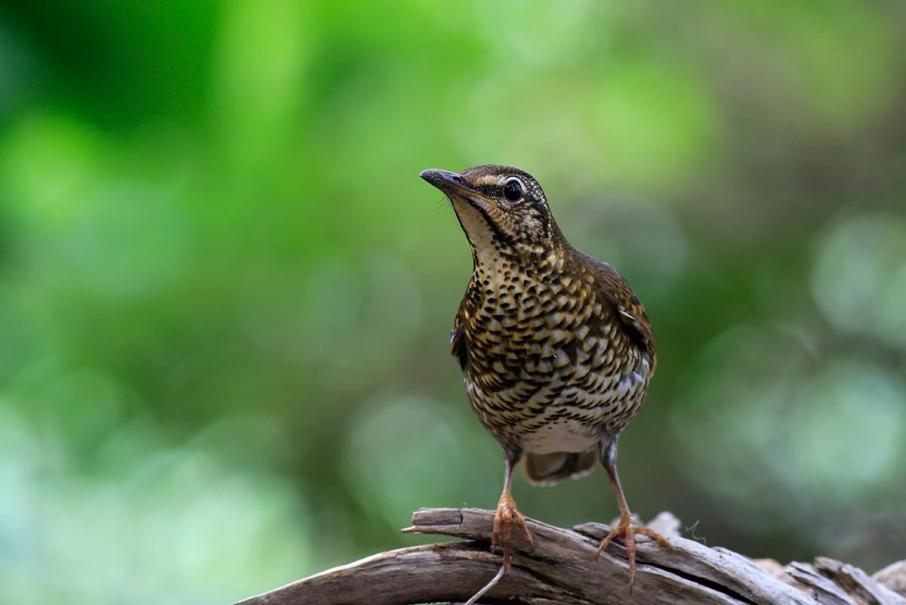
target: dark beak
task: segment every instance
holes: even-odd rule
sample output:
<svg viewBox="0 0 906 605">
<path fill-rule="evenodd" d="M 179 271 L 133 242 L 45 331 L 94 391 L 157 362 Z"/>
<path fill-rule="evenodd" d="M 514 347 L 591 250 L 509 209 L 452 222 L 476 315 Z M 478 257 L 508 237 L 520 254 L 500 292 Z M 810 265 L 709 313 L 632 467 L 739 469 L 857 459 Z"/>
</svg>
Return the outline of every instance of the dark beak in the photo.
<svg viewBox="0 0 906 605">
<path fill-rule="evenodd" d="M 470 186 L 466 184 L 461 175 L 454 172 L 437 169 L 428 169 L 421 172 L 420 176 L 426 181 L 443 192 L 448 194 L 457 193 L 462 194 L 475 191 Z"/>
</svg>

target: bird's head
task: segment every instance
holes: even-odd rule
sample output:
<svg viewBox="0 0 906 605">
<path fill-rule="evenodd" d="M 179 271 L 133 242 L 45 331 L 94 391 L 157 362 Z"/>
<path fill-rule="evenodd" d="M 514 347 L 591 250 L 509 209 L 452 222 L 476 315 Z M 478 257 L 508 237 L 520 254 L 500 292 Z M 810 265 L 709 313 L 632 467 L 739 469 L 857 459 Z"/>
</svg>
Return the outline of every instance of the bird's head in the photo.
<svg viewBox="0 0 906 605">
<path fill-rule="evenodd" d="M 439 189 L 450 199 L 461 226 L 471 246 L 476 263 L 498 256 L 521 257 L 546 257 L 558 251 L 562 244 L 562 237 L 551 213 L 544 193 L 535 178 L 520 169 L 496 165 L 484 165 L 467 169 L 460 173 L 429 168 L 421 173 L 422 178 Z"/>
</svg>

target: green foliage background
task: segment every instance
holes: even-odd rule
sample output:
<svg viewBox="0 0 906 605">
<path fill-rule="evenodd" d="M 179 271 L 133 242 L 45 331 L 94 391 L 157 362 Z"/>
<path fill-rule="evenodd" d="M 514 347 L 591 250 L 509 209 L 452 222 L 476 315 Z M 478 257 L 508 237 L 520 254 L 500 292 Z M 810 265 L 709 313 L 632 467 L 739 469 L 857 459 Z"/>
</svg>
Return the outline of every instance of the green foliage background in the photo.
<svg viewBox="0 0 906 605">
<path fill-rule="evenodd" d="M 899 2 L 426 2 L 63 0 L 47 3 L 6 0 L 0 7 L 0 586 L 7 603 L 224 603 L 375 551 L 423 541 L 397 533 L 417 506 L 493 506 L 503 468 L 498 448 L 469 411 L 446 337 L 471 268 L 467 245 L 445 201 L 416 176 L 422 168 L 508 162 L 539 177 L 564 231 L 577 246 L 620 267 L 649 308 L 661 361 L 648 402 L 622 439 L 621 466 L 630 503 L 644 518 L 669 508 L 682 518 L 689 534 L 757 556 L 806 559 L 820 553 L 874 568 L 903 556 L 906 522 L 906 4 Z M 616 509 L 601 471 L 547 490 L 516 483 L 523 512 L 556 524 L 612 519 Z"/>
</svg>

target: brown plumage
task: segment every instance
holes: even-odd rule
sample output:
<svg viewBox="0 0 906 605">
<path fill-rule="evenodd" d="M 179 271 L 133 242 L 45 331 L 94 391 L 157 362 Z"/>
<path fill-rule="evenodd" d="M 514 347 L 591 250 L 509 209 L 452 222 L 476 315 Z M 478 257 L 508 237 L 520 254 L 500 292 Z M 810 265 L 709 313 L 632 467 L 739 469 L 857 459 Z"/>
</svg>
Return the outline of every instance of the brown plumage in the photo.
<svg viewBox="0 0 906 605">
<path fill-rule="evenodd" d="M 472 250 L 474 270 L 451 331 L 451 350 L 463 372 L 468 397 L 481 422 L 502 445 L 506 461 L 504 486 L 495 520 L 494 542 L 503 539 L 505 569 L 509 564 L 509 537 L 511 521 L 520 526 L 531 540 L 510 493 L 512 470 L 524 458 L 526 476 L 535 483 L 549 483 L 586 473 L 600 460 L 610 476 L 621 512 L 621 522 L 602 543 L 599 552 L 616 536 L 625 540 L 630 564 L 630 586 L 635 570 L 634 534 L 642 533 L 666 543 L 663 538 L 646 529 L 632 526 L 615 467 L 617 437 L 643 402 L 657 361 L 654 340 L 646 311 L 624 279 L 612 266 L 575 250 L 560 232 L 540 185 L 528 174 L 515 168 L 491 165 L 471 168 L 459 174 L 440 170 L 425 170 L 421 176 L 448 196 Z"/>
</svg>

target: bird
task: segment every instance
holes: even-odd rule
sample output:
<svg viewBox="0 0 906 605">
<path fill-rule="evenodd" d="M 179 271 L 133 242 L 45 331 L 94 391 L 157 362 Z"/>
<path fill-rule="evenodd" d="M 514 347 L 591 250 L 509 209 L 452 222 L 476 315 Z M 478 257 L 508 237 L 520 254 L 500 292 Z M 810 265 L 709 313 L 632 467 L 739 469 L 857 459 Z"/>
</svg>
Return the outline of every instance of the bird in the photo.
<svg viewBox="0 0 906 605">
<path fill-rule="evenodd" d="M 574 249 L 560 230 L 539 182 L 526 171 L 504 165 L 480 165 L 458 172 L 436 169 L 423 170 L 420 176 L 447 196 L 469 245 L 473 262 L 472 274 L 450 331 L 450 351 L 462 370 L 467 397 L 480 422 L 502 446 L 505 463 L 503 486 L 494 517 L 491 550 L 503 549 L 502 574 L 511 567 L 511 527 L 519 527 L 530 545 L 533 539 L 512 495 L 513 471 L 521 460 L 530 484 L 552 484 L 562 479 L 587 475 L 599 461 L 608 475 L 619 509 L 620 519 L 598 545 L 597 556 L 616 538 L 623 542 L 627 555 L 630 592 L 636 575 L 636 535 L 645 535 L 668 547 L 666 538 L 634 522 L 616 469 L 617 438 L 642 405 L 657 364 L 654 338 L 647 312 L 623 276 L 611 265 Z"/>
</svg>

